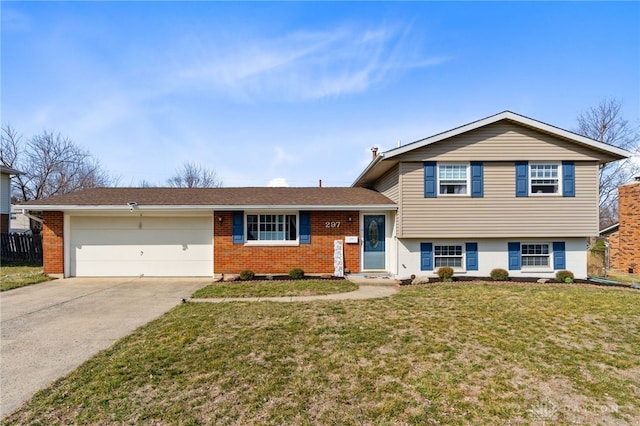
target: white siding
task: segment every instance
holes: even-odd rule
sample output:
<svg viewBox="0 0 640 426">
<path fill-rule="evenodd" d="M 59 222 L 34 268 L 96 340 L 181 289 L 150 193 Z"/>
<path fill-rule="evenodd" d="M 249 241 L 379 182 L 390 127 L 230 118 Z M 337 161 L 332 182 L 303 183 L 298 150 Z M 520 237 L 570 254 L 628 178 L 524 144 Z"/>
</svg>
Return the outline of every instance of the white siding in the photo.
<svg viewBox="0 0 640 426">
<path fill-rule="evenodd" d="M 481 239 L 477 240 L 471 239 L 398 239 L 398 246 L 399 268 L 396 278 L 403 279 L 409 278 L 412 274 L 416 276 L 437 277 L 436 270 L 430 271 L 420 271 L 420 246 L 421 242 L 446 243 L 458 243 L 463 245 L 467 242 L 478 242 L 478 259 L 479 271 L 458 272 L 453 275 L 465 275 L 477 277 L 489 277 L 492 269 L 497 268 L 507 269 L 511 277 L 535 277 L 554 278 L 556 270 L 548 269 L 524 270 L 512 271 L 508 270 L 508 242 L 532 243 L 539 242 L 551 244 L 555 241 L 565 241 L 566 269 L 572 271 L 576 278 L 586 278 L 587 274 L 586 264 L 587 260 L 587 243 L 586 238 L 548 238 L 544 239 L 522 238 L 510 238 L 506 239 Z M 551 256 L 551 265 L 554 260 Z"/>
</svg>

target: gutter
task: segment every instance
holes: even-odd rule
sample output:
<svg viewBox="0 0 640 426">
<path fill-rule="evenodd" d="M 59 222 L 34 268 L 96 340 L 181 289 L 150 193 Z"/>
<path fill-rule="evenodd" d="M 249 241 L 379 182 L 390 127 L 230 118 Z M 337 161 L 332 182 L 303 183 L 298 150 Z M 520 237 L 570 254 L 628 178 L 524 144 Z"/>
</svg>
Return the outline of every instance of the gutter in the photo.
<svg viewBox="0 0 640 426">
<path fill-rule="evenodd" d="M 69 212 L 76 211 L 114 212 L 153 211 L 235 211 L 239 210 L 292 211 L 306 210 L 321 211 L 326 211 L 330 210 L 339 211 L 394 211 L 399 208 L 396 204 L 356 205 L 142 205 L 138 204 L 134 207 L 124 204 L 122 206 L 118 205 L 29 205 L 30 210 L 47 211 L 65 211 Z M 23 209 L 23 213 L 27 210 Z"/>
</svg>

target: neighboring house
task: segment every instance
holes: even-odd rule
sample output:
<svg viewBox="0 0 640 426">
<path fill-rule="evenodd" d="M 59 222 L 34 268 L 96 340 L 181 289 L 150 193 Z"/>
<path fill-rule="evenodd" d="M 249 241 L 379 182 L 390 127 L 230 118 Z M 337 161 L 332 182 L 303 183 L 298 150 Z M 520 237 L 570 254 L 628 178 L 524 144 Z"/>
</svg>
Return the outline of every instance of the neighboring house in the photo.
<svg viewBox="0 0 640 426">
<path fill-rule="evenodd" d="M 30 218 L 23 213 L 22 209 L 12 206 L 10 216 L 10 229 L 12 233 L 16 233 L 25 234 L 31 233 L 30 224 Z"/>
<path fill-rule="evenodd" d="M 0 165 L 0 233 L 9 233 L 11 230 L 11 221 L 10 217 L 11 213 L 11 176 L 20 174 L 22 173 L 12 168 Z"/>
<path fill-rule="evenodd" d="M 69 276 L 114 275 L 205 275 L 237 273 L 247 268 L 257 273 L 285 273 L 298 266 L 308 273 L 332 273 L 334 269 L 334 241 L 343 242 L 343 267 L 351 272 L 384 272 L 403 279 L 412 275 L 435 276 L 439 266 L 453 266 L 456 275 L 487 276 L 493 268 L 508 269 L 512 276 L 552 277 L 556 270 L 571 269 L 577 277 L 586 277 L 586 237 L 598 235 L 598 170 L 601 164 L 630 156 L 628 152 L 511 112 L 504 112 L 377 155 L 350 188 L 221 188 L 199 189 L 154 188 L 98 188 L 26 203 L 23 207 L 44 212 L 44 268 L 47 273 Z"/>
<path fill-rule="evenodd" d="M 608 246 L 609 268 L 620 271 L 632 273 L 638 273 L 640 270 L 640 177 L 636 177 L 634 182 L 618 187 L 618 201 L 619 205 L 618 212 L 619 222 L 600 231 L 600 235 L 607 238 Z"/>
</svg>

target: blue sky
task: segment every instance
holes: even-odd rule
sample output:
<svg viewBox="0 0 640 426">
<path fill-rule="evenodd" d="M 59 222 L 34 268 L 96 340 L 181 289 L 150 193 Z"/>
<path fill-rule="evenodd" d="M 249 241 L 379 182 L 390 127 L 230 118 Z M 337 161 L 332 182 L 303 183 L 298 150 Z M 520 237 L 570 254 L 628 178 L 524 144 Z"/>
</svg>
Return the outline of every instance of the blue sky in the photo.
<svg viewBox="0 0 640 426">
<path fill-rule="evenodd" d="M 2 124 L 10 124 L 27 137 L 44 130 L 59 131 L 100 159 L 104 168 L 118 177 L 120 186 L 135 186 L 144 180 L 161 186 L 185 161 L 197 162 L 215 170 L 227 186 L 316 186 L 321 178 L 325 186 L 349 186 L 370 160 L 372 145 L 385 150 L 467 123 L 507 109 L 572 131 L 578 114 L 609 96 L 624 101 L 624 116 L 636 126 L 640 121 L 640 2 L 458 2 L 350 3 L 86 2 L 2 2 L 1 79 Z"/>
</svg>

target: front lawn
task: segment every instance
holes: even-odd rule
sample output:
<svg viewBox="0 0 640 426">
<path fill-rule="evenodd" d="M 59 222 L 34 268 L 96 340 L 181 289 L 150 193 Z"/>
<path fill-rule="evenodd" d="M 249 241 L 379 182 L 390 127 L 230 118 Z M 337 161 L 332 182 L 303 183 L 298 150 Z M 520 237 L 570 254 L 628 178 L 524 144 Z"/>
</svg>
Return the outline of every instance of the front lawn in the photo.
<svg viewBox="0 0 640 426">
<path fill-rule="evenodd" d="M 12 263 L 3 261 L 2 266 L 0 266 L 0 291 L 5 291 L 50 280 L 52 279 L 44 274 L 42 266 L 12 264 Z"/>
<path fill-rule="evenodd" d="M 359 287 L 355 284 L 346 280 L 327 280 L 308 279 L 304 280 L 278 281 L 255 281 L 232 283 L 216 283 L 205 287 L 195 292 L 192 297 L 195 298 L 224 298 L 255 297 L 302 296 L 321 295 L 354 291 Z"/>
<path fill-rule="evenodd" d="M 26 406 L 6 419 L 5 424 L 457 424 L 637 424 L 640 417 L 640 291 L 584 285 L 464 284 L 452 283 L 403 288 L 391 298 L 356 301 L 325 301 L 306 303 L 238 302 L 214 304 L 185 303 L 99 354 L 70 375 L 37 394 Z"/>
</svg>

